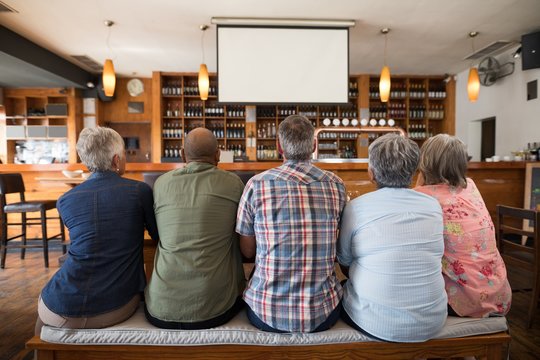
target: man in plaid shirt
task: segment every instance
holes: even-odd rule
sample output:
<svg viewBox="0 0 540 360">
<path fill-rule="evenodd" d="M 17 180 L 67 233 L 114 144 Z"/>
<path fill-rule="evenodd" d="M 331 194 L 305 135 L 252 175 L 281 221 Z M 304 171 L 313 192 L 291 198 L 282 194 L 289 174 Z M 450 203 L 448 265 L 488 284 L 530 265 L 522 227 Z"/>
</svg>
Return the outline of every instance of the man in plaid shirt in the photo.
<svg viewBox="0 0 540 360">
<path fill-rule="evenodd" d="M 271 169 L 255 176 L 247 183 L 239 204 L 236 230 L 240 235 L 240 247 L 243 255 L 249 258 L 255 257 L 255 270 L 244 293 L 249 321 L 261 330 L 276 332 L 314 332 L 326 330 L 333 326 L 339 317 L 342 289 L 334 271 L 338 227 L 346 199 L 345 187 L 341 179 L 332 173 L 317 168 L 310 161 L 314 148 L 314 129 L 309 119 L 299 115 L 288 116 L 280 125 L 278 132 L 279 141 L 278 148 L 284 159 L 284 164 L 277 168 Z"/>
</svg>

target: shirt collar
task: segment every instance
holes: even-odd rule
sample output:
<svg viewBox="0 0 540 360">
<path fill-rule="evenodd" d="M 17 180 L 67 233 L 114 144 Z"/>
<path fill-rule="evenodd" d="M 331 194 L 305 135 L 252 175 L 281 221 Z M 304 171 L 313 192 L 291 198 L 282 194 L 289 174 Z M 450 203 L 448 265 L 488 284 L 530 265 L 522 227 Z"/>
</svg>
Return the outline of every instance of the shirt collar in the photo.
<svg viewBox="0 0 540 360">
<path fill-rule="evenodd" d="M 179 174 L 188 174 L 202 172 L 215 167 L 215 165 L 209 163 L 203 162 L 191 162 L 186 165 L 186 166 L 179 170 Z"/>
</svg>

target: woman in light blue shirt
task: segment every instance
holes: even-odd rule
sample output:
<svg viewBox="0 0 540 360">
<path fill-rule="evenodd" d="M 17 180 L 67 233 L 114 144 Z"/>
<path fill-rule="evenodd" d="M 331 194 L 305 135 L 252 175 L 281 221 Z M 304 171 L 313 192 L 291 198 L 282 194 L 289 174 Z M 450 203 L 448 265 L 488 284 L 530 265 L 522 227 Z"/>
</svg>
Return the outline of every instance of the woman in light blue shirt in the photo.
<svg viewBox="0 0 540 360">
<path fill-rule="evenodd" d="M 433 198 L 408 189 L 419 162 L 419 148 L 413 141 L 395 134 L 387 134 L 374 141 L 369 148 L 369 177 L 379 188 L 352 201 L 344 209 L 338 246 L 338 260 L 349 279 L 344 287 L 343 312 L 344 320 L 356 329 L 382 340 L 398 342 L 420 342 L 432 338 L 444 325 L 447 315 L 447 301 L 441 269 L 441 258 L 444 250 L 442 213 L 439 203 Z"/>
</svg>

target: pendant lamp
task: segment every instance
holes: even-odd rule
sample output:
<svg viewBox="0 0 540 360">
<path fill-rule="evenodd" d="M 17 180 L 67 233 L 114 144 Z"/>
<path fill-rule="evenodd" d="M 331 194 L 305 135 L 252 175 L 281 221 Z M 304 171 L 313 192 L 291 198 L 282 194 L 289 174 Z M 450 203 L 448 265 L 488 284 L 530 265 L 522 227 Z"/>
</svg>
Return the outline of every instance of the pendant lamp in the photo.
<svg viewBox="0 0 540 360">
<path fill-rule="evenodd" d="M 379 86 L 379 90 L 381 102 L 387 102 L 389 98 L 390 91 L 391 85 L 390 70 L 386 63 L 387 41 L 387 35 L 390 30 L 389 28 L 382 28 L 381 33 L 385 35 L 384 61 L 384 65 L 381 71 Z"/>
<path fill-rule="evenodd" d="M 470 68 L 467 86 L 467 90 L 468 96 L 470 102 L 476 102 L 478 98 L 480 87 L 480 82 L 477 68 L 472 66 Z M 473 55 L 475 51 L 474 46 L 474 39 L 478 34 L 478 32 L 474 31 L 469 33 L 469 37 L 471 38 Z"/>
<path fill-rule="evenodd" d="M 204 32 L 208 29 L 208 25 L 200 25 L 200 29 L 202 32 L 201 42 L 202 58 L 202 63 L 201 63 L 198 75 L 198 83 L 200 99 L 204 101 L 208 99 L 209 87 L 209 78 L 207 66 L 204 62 Z"/>
<path fill-rule="evenodd" d="M 115 88 L 116 82 L 116 77 L 113 63 L 111 59 L 106 59 L 104 65 L 103 69 L 102 78 L 103 89 L 106 96 L 110 97 L 114 95 Z M 104 23 L 109 29 L 107 40 L 107 45 L 110 51 L 109 41 L 110 33 L 110 29 L 114 22 L 110 20 L 105 20 Z"/>
</svg>

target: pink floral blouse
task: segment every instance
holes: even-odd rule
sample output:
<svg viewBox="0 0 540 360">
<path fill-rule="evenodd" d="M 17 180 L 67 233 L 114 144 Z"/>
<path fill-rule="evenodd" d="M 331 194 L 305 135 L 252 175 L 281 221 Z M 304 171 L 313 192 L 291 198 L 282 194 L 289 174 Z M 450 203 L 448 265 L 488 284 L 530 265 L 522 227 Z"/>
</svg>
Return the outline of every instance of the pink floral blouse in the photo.
<svg viewBox="0 0 540 360">
<path fill-rule="evenodd" d="M 511 289 L 507 279 L 506 268 L 496 246 L 495 229 L 487 208 L 474 182 L 468 178 L 466 189 L 452 187 L 446 184 L 421 186 L 414 189 L 418 191 L 436 198 L 441 205 L 443 211 L 445 248 L 442 260 L 442 268 L 449 304 L 459 316 L 486 317 L 492 314 L 504 315 L 509 311 L 511 303 Z"/>
</svg>

